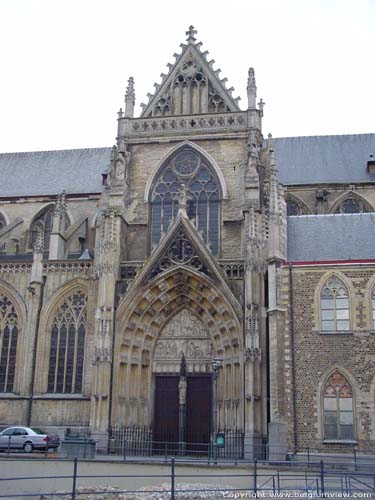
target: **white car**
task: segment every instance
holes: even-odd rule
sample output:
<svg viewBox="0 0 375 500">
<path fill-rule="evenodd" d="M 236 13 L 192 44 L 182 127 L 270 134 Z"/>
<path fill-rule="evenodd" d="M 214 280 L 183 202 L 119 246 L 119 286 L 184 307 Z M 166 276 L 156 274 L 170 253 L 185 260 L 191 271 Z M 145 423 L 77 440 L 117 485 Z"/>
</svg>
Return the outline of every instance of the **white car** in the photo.
<svg viewBox="0 0 375 500">
<path fill-rule="evenodd" d="M 23 449 L 27 454 L 35 450 L 41 450 L 48 451 L 48 449 L 55 449 L 59 446 L 60 442 L 59 436 L 47 434 L 38 428 L 33 428 L 16 426 L 14 427 L 9 427 L 0 432 L 0 450 L 4 451 L 8 450 Z"/>
</svg>

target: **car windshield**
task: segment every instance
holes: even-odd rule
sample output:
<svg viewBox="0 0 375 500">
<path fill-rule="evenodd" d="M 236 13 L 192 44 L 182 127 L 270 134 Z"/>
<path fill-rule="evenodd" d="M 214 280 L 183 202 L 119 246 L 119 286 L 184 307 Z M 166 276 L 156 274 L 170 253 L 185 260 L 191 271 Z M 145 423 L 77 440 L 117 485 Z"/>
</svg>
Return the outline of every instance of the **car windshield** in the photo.
<svg viewBox="0 0 375 500">
<path fill-rule="evenodd" d="M 45 433 L 45 432 L 38 428 L 31 428 L 32 431 L 37 434 L 44 435 Z"/>
</svg>

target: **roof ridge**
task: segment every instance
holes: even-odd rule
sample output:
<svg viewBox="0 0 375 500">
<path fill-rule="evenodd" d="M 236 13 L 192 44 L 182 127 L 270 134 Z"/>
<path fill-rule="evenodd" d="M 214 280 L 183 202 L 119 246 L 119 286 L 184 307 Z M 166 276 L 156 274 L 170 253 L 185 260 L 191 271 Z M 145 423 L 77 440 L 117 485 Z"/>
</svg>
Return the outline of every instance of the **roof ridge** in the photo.
<svg viewBox="0 0 375 500">
<path fill-rule="evenodd" d="M 96 150 L 100 150 L 111 149 L 111 146 L 99 146 L 101 147 L 97 147 L 75 148 L 68 148 L 60 149 L 42 150 L 26 151 L 4 152 L 0 152 L 0 156 L 5 155 L 13 155 L 26 154 L 47 153 L 63 152 L 72 151 L 79 151 Z"/>
<path fill-rule="evenodd" d="M 349 134 L 351 133 L 345 134 L 328 134 L 312 135 L 292 136 L 276 137 L 272 137 L 273 140 L 286 139 L 293 139 L 308 138 L 312 138 L 339 137 L 360 136 L 367 136 L 365 135 L 375 136 L 375 132 L 368 132 L 366 133 L 360 133 L 354 134 L 356 133 Z"/>
</svg>

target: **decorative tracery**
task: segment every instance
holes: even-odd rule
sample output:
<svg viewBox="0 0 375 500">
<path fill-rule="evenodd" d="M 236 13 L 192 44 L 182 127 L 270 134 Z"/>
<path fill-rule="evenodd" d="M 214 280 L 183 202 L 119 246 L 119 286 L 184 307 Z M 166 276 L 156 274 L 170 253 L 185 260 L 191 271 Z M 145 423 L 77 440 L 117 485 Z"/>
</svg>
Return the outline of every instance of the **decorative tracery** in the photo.
<svg viewBox="0 0 375 500">
<path fill-rule="evenodd" d="M 350 440 L 354 439 L 353 410 L 353 393 L 352 388 L 345 376 L 336 370 L 329 378 L 324 388 L 323 395 L 324 439 Z"/>
<path fill-rule="evenodd" d="M 321 308 L 321 330 L 324 332 L 333 332 L 350 331 L 350 326 L 349 301 L 349 297 L 347 289 L 343 282 L 335 276 L 333 276 L 327 281 L 322 289 L 320 298 Z"/>
<path fill-rule="evenodd" d="M 4 294 L 0 293 L 0 366 L 0 392 L 13 392 L 16 359 L 17 341 L 19 328 L 18 325 L 18 317 L 12 302 Z"/>
<path fill-rule="evenodd" d="M 219 208 L 221 195 L 218 181 L 208 162 L 192 149 L 184 148 L 167 161 L 155 182 L 151 194 L 151 239 L 153 247 L 158 244 L 163 234 L 167 232 L 169 226 L 178 213 L 178 195 L 183 183 L 187 193 L 187 215 L 201 233 L 203 239 L 215 256 L 218 252 L 219 228 Z"/>
<path fill-rule="evenodd" d="M 368 210 L 364 203 L 355 197 L 349 197 L 345 199 L 339 204 L 339 205 L 336 210 L 336 213 L 342 213 L 346 214 L 355 213 L 363 213 L 368 212 Z"/>
<path fill-rule="evenodd" d="M 86 310 L 87 298 L 83 291 L 78 291 L 65 298 L 53 320 L 51 328 L 51 341 L 48 380 L 48 392 L 57 393 L 80 393 L 82 390 L 82 383 L 84 356 L 85 335 L 86 325 Z"/>
</svg>

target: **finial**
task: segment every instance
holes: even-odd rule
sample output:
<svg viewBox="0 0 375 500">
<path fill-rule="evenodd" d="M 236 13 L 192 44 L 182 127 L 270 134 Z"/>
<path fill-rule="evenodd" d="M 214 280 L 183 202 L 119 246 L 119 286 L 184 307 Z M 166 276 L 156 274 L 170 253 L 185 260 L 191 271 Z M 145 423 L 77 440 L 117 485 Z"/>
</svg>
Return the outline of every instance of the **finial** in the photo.
<svg viewBox="0 0 375 500">
<path fill-rule="evenodd" d="M 263 111 L 265 103 L 262 98 L 261 98 L 259 102 L 258 103 L 259 110 L 261 118 L 262 116 L 263 118 Z"/>
<path fill-rule="evenodd" d="M 273 146 L 272 135 L 270 132 L 268 135 L 268 148 L 269 150 L 273 150 Z"/>
<path fill-rule="evenodd" d="M 133 77 L 129 77 L 125 95 L 125 117 L 130 117 L 131 119 L 134 115 L 135 95 L 134 83 L 134 79 Z"/>
<path fill-rule="evenodd" d="M 251 67 L 248 71 L 247 96 L 248 94 L 248 109 L 255 109 L 255 104 L 257 91 L 254 68 Z"/>
<path fill-rule="evenodd" d="M 193 25 L 190 25 L 188 31 L 186 32 L 187 38 L 187 42 L 190 44 L 194 44 L 196 40 L 195 35 L 197 34 L 197 30 L 195 30 Z"/>
</svg>

